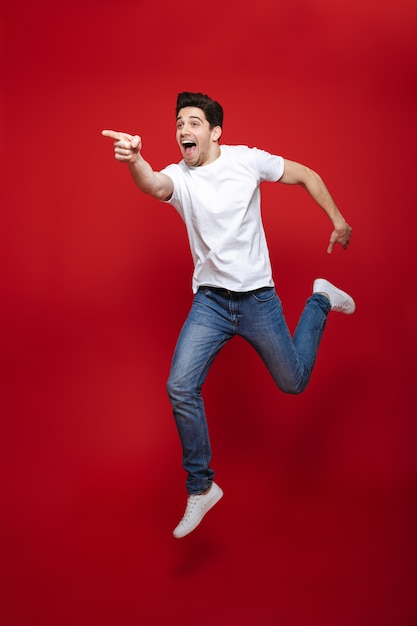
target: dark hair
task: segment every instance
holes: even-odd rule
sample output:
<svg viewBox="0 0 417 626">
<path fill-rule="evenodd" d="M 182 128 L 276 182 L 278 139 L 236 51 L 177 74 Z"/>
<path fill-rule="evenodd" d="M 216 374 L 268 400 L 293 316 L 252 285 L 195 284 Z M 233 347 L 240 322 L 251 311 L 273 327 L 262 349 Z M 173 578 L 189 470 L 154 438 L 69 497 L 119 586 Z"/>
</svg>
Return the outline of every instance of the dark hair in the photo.
<svg viewBox="0 0 417 626">
<path fill-rule="evenodd" d="M 178 94 L 176 106 L 176 117 L 181 109 L 187 107 L 196 107 L 201 109 L 204 113 L 211 129 L 216 126 L 222 127 L 223 121 L 223 110 L 221 106 L 218 102 L 213 100 L 208 96 L 202 93 L 182 92 Z"/>
</svg>

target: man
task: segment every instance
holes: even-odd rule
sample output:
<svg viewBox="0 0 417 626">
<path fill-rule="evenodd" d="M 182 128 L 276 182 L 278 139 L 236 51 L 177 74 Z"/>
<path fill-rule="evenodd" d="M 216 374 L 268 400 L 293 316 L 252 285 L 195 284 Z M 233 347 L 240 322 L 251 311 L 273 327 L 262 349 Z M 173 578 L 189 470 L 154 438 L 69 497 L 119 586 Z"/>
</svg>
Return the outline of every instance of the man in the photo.
<svg viewBox="0 0 417 626">
<path fill-rule="evenodd" d="M 211 364 L 223 346 L 235 335 L 243 337 L 257 350 L 281 391 L 294 394 L 302 392 L 308 384 L 328 314 L 331 310 L 352 314 L 356 305 L 350 296 L 323 279 L 315 279 L 312 294 L 307 301 L 293 337 L 289 333 L 275 289 L 260 211 L 260 184 L 265 181 L 302 185 L 328 216 L 333 226 L 327 251 L 331 253 L 336 243 L 346 249 L 350 243 L 351 229 L 337 207 L 320 177 L 308 167 L 255 148 L 219 145 L 223 121 L 223 107 L 204 94 L 184 92 L 178 95 L 176 110 L 177 120 L 176 138 L 183 159 L 157 173 L 141 155 L 142 142 L 140 137 L 121 132 L 103 131 L 103 135 L 114 139 L 115 159 L 128 164 L 133 180 L 141 191 L 174 206 L 185 222 L 194 263 L 193 284 L 194 300 L 175 349 L 167 387 L 182 445 L 184 469 L 187 473 L 187 504 L 184 516 L 174 531 L 175 538 L 183 537 L 196 528 L 206 513 L 222 498 L 223 492 L 213 480 L 214 473 L 210 466 L 211 449 L 201 390 Z"/>
</svg>

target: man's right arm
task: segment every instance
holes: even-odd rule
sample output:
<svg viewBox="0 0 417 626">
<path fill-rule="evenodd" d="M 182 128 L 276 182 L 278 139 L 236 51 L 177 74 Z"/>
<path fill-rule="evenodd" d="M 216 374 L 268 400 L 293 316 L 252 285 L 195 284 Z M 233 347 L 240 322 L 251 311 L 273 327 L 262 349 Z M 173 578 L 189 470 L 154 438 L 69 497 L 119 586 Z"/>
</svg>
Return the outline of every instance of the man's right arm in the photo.
<svg viewBox="0 0 417 626">
<path fill-rule="evenodd" d="M 114 139 L 114 153 L 116 160 L 127 163 L 134 182 L 141 191 L 153 197 L 162 201 L 166 201 L 170 199 L 174 190 L 172 179 L 168 176 L 162 173 L 154 171 L 150 165 L 141 155 L 142 142 L 139 136 L 133 136 L 127 133 L 108 130 L 103 130 L 102 135 Z"/>
</svg>

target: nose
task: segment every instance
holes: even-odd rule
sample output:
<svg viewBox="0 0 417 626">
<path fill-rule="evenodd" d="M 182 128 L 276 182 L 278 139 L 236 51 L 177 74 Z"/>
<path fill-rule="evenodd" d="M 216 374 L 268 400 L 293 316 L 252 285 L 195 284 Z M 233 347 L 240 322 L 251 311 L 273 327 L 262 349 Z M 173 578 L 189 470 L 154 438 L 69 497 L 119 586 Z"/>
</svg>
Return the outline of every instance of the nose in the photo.
<svg viewBox="0 0 417 626">
<path fill-rule="evenodd" d="M 189 133 L 189 127 L 188 123 L 184 123 L 184 124 L 181 129 L 181 134 L 180 132 L 181 137 L 187 136 Z"/>
</svg>

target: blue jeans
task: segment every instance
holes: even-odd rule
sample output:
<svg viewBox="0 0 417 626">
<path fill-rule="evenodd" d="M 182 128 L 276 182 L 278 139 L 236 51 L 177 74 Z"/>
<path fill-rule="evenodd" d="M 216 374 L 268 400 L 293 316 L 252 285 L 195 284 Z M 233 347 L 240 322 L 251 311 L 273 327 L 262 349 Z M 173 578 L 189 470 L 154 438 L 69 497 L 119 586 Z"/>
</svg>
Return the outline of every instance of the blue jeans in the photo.
<svg viewBox="0 0 417 626">
<path fill-rule="evenodd" d="M 262 358 L 278 387 L 285 393 L 300 394 L 308 384 L 330 308 L 329 300 L 324 295 L 314 294 L 308 299 L 292 339 L 285 320 L 280 300 L 272 286 L 247 293 L 238 293 L 210 287 L 201 287 L 194 297 L 190 312 L 180 334 L 174 354 L 167 387 L 183 450 L 183 466 L 187 474 L 187 490 L 189 494 L 201 494 L 211 486 L 214 474 L 210 466 L 211 448 L 202 395 L 202 387 L 212 363 L 223 346 L 236 335 L 243 337 L 252 345 Z"/>
</svg>

